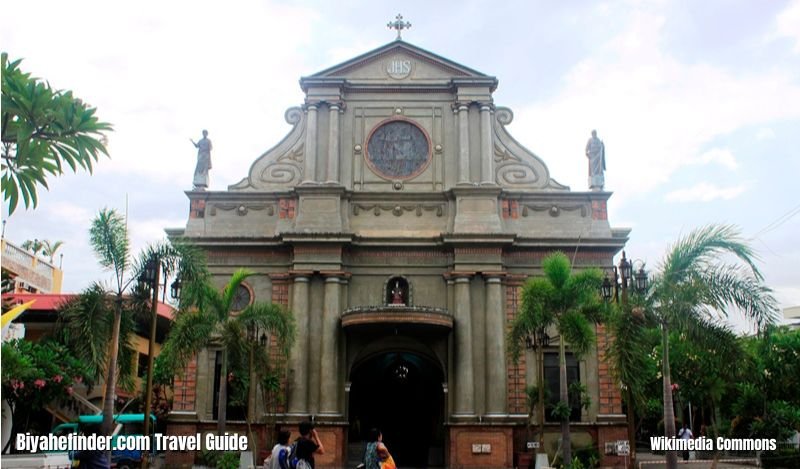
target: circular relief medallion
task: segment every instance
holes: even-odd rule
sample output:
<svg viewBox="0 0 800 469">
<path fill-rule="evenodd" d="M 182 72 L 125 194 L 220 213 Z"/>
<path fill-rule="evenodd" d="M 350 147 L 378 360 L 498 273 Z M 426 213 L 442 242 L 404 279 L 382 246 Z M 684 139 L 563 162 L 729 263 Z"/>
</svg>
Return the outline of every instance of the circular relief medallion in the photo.
<svg viewBox="0 0 800 469">
<path fill-rule="evenodd" d="M 407 77 L 411 74 L 413 64 L 410 60 L 396 57 L 390 60 L 386 65 L 386 72 L 391 78 L 398 79 L 403 79 Z"/>
<path fill-rule="evenodd" d="M 422 128 L 407 120 L 395 118 L 384 122 L 375 127 L 369 136 L 367 143 L 366 160 L 371 169 L 379 175 L 388 179 L 409 179 L 415 177 L 424 171 L 430 161 L 430 139 Z"/>
</svg>

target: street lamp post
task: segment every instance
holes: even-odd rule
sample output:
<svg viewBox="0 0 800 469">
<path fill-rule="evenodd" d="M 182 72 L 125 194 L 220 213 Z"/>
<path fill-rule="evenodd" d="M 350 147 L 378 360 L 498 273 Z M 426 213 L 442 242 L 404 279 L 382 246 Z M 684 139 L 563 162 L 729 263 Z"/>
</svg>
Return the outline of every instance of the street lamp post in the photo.
<svg viewBox="0 0 800 469">
<path fill-rule="evenodd" d="M 618 266 L 612 266 L 613 281 L 606 275 L 601 286 L 601 294 L 605 301 L 609 301 L 613 298 L 615 303 L 622 305 L 623 311 L 628 306 L 628 290 L 631 286 L 637 293 L 643 293 L 647 287 L 647 275 L 644 269 L 644 262 L 641 262 L 639 269 L 634 272 L 633 261 L 627 259 L 624 250 Z M 631 461 L 635 461 L 636 454 L 635 425 L 633 411 L 633 400 L 632 391 L 629 383 L 625 383 L 626 400 L 628 404 L 627 419 L 627 431 L 628 435 Z"/>
</svg>

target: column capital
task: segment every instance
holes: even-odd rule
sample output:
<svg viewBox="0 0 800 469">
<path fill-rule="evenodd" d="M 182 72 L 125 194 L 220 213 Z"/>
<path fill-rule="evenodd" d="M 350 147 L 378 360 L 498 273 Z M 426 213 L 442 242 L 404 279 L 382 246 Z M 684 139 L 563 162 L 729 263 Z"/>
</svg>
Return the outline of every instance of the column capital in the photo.
<svg viewBox="0 0 800 469">
<path fill-rule="evenodd" d="M 494 112 L 494 104 L 490 102 L 478 102 L 480 103 L 476 103 L 480 106 L 480 111 L 483 112 Z"/>
<path fill-rule="evenodd" d="M 350 272 L 340 271 L 320 271 L 320 273 L 324 278 L 326 282 L 340 282 L 341 280 L 345 280 L 349 279 L 352 275 Z"/>
<path fill-rule="evenodd" d="M 444 274 L 445 279 L 454 281 L 458 283 L 466 281 L 469 281 L 472 277 L 476 275 L 476 272 L 468 271 L 453 271 L 448 273 Z"/>
<path fill-rule="evenodd" d="M 501 271 L 484 271 L 486 272 L 482 272 L 482 274 L 487 280 L 490 279 L 494 279 L 499 280 L 509 275 L 505 272 Z"/>
<path fill-rule="evenodd" d="M 452 109 L 453 109 L 455 113 L 457 113 L 461 111 L 466 111 L 468 110 L 471 103 L 465 102 L 456 102 L 452 104 Z"/>
<path fill-rule="evenodd" d="M 313 274 L 313 271 L 308 271 L 291 270 L 288 275 L 296 282 L 309 282 L 310 278 Z"/>
</svg>

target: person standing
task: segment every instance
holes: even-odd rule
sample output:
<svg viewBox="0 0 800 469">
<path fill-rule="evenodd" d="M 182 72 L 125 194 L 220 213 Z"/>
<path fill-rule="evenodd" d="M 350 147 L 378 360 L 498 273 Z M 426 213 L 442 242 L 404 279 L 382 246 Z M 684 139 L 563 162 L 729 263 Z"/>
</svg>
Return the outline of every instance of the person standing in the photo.
<svg viewBox="0 0 800 469">
<path fill-rule="evenodd" d="M 678 437 L 683 440 L 688 440 L 694 437 L 693 436 L 691 429 L 690 430 L 685 422 L 684 422 L 681 429 L 678 433 Z M 689 458 L 689 449 L 683 451 L 683 460 L 688 462 Z"/>
<path fill-rule="evenodd" d="M 197 162 L 194 174 L 193 184 L 195 190 L 204 190 L 208 188 L 209 182 L 209 171 L 212 167 L 210 154 L 213 147 L 211 141 L 207 138 L 208 134 L 207 130 L 202 131 L 203 138 L 196 142 L 190 138 L 190 140 L 198 150 L 197 158 Z"/>
<path fill-rule="evenodd" d="M 289 431 L 283 431 L 283 430 L 278 433 L 276 445 L 272 449 L 270 456 L 265 461 L 265 469 L 289 469 L 289 465 L 288 456 L 291 448 L 288 444 L 291 435 Z"/>
<path fill-rule="evenodd" d="M 313 423 L 309 421 L 300 422 L 299 428 L 300 436 L 296 441 L 296 457 L 301 461 L 305 461 L 311 469 L 315 468 L 314 454 L 324 454 L 324 448 L 322 443 L 319 438 Z M 300 464 L 298 464 L 298 469 L 300 468 Z"/>
<path fill-rule="evenodd" d="M 382 434 L 378 429 L 372 428 L 369 435 L 370 440 L 367 444 L 365 452 L 364 461 L 365 469 L 396 469 L 396 465 L 386 446 L 382 443 Z"/>
</svg>

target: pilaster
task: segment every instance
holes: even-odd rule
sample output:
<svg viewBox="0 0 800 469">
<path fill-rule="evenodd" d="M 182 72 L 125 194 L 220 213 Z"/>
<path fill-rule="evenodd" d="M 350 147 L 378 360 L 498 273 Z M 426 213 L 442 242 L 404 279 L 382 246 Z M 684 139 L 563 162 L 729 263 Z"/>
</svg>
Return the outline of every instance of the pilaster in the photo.
<svg viewBox="0 0 800 469">
<path fill-rule="evenodd" d="M 339 400 L 339 335 L 339 321 L 341 313 L 342 283 L 345 279 L 343 271 L 332 273 L 323 273 L 325 279 L 324 290 L 324 303 L 322 329 L 321 357 L 322 361 L 320 387 L 320 414 L 325 415 L 341 415 L 341 410 L 338 406 Z"/>
<path fill-rule="evenodd" d="M 338 184 L 340 180 L 339 173 L 339 161 L 340 157 L 339 150 L 339 115 L 341 111 L 341 105 L 337 104 L 329 104 L 329 135 L 327 167 L 327 176 L 326 183 L 333 184 Z"/>
<path fill-rule="evenodd" d="M 455 325 L 454 329 L 455 343 L 454 359 L 455 363 L 455 401 L 453 418 L 466 417 L 473 417 L 475 413 L 474 392 L 474 378 L 472 348 L 472 326 L 470 292 L 470 280 L 472 273 L 454 273 L 455 290 L 454 299 L 454 313 Z"/>
<path fill-rule="evenodd" d="M 480 104 L 480 124 L 481 150 L 480 154 L 481 168 L 481 184 L 486 185 L 491 185 L 495 184 L 494 180 L 493 163 L 493 152 L 491 118 L 491 106 L 488 104 Z"/>
<path fill-rule="evenodd" d="M 502 233 L 502 225 L 500 217 L 499 198 L 502 190 L 498 187 L 456 187 L 451 189 L 456 201 L 456 212 L 454 222 L 454 233 Z"/>
<path fill-rule="evenodd" d="M 307 118 L 307 124 L 305 146 L 305 154 L 303 179 L 302 183 L 311 183 L 316 182 L 317 143 L 317 116 L 318 104 L 308 104 L 306 108 Z"/>
<path fill-rule="evenodd" d="M 298 329 L 298 339 L 290 352 L 289 363 L 289 395 L 288 410 L 289 414 L 302 415 L 308 415 L 308 347 L 311 336 L 307 333 L 309 322 L 309 297 L 310 273 L 295 273 L 293 281 L 291 308 L 294 314 Z"/>
<path fill-rule="evenodd" d="M 458 184 L 465 184 L 471 182 L 470 173 L 470 148 L 469 125 L 469 105 L 461 103 L 456 105 L 455 111 L 458 116 L 459 139 L 458 168 Z"/>
<path fill-rule="evenodd" d="M 507 385 L 505 347 L 505 332 L 506 324 L 504 310 L 504 304 L 502 292 L 502 278 L 505 274 L 501 272 L 483 272 L 486 284 L 486 305 L 485 309 L 486 321 L 486 361 L 487 365 L 486 380 L 486 387 L 492 391 L 486 394 L 486 410 L 487 416 L 505 416 L 507 412 Z"/>
</svg>

